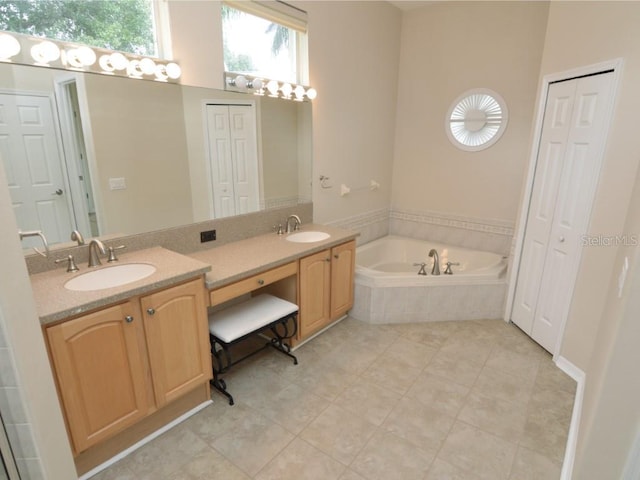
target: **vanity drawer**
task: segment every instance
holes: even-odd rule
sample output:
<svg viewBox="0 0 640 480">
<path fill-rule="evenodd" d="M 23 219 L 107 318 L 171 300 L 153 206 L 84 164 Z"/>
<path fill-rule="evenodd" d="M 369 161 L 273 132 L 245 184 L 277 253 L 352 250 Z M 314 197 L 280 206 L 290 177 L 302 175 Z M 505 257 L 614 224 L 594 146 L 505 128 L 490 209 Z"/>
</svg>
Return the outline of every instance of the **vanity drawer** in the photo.
<svg viewBox="0 0 640 480">
<path fill-rule="evenodd" d="M 228 285 L 211 291 L 210 294 L 210 305 L 213 306 L 217 305 L 277 281 L 297 274 L 298 270 L 298 262 L 295 261 L 260 273 Z"/>
</svg>

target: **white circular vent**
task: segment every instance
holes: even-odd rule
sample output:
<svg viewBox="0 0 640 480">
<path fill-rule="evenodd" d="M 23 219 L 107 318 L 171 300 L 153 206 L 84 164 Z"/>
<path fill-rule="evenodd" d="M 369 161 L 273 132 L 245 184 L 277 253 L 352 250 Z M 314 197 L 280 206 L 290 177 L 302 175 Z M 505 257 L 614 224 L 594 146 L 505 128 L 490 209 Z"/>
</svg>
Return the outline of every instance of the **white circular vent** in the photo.
<svg viewBox="0 0 640 480">
<path fill-rule="evenodd" d="M 487 89 L 475 89 L 466 92 L 455 100 L 448 112 L 446 120 L 446 131 L 451 142 L 460 149 L 468 151 L 476 151 L 485 149 L 497 142 L 506 128 L 508 116 L 506 105 L 503 99 L 496 93 Z"/>
</svg>

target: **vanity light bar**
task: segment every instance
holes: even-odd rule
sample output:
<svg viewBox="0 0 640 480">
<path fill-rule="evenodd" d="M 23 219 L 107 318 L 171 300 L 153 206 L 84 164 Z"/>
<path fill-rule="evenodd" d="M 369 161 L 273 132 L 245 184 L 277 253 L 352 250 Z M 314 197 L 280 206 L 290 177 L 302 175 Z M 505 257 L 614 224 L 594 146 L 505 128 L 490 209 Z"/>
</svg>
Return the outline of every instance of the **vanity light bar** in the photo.
<svg viewBox="0 0 640 480">
<path fill-rule="evenodd" d="M 24 35 L 11 32 L 0 32 L 0 62 L 8 62 L 49 67 L 127 77 L 138 79 L 149 79 L 164 82 L 174 82 L 181 76 L 181 70 L 178 63 L 100 48 Z"/>
<path fill-rule="evenodd" d="M 300 85 L 296 85 L 286 82 L 279 82 L 275 80 L 269 80 L 244 74 L 229 72 L 225 72 L 224 77 L 224 82 L 225 90 L 246 93 L 251 93 L 262 96 L 266 95 L 271 97 L 287 99 L 295 101 L 309 101 L 317 98 L 317 91 L 313 88 Z"/>
</svg>

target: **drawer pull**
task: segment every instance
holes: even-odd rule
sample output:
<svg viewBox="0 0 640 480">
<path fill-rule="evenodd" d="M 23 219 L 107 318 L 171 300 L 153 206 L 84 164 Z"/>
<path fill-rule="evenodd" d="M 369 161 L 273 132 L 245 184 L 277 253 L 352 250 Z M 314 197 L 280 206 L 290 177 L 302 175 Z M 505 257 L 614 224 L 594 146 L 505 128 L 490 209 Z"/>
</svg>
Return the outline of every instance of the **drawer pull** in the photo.
<svg viewBox="0 0 640 480">
<path fill-rule="evenodd" d="M 135 317 L 128 315 L 130 316 L 126 316 L 125 319 L 126 322 L 129 323 L 133 322 L 134 318 Z"/>
<path fill-rule="evenodd" d="M 264 283 L 265 283 L 263 279 L 258 279 L 257 282 L 259 285 L 264 285 Z"/>
<path fill-rule="evenodd" d="M 149 308 L 148 307 L 147 312 L 150 315 L 154 315 L 155 313 L 155 309 L 151 308 Z"/>
</svg>

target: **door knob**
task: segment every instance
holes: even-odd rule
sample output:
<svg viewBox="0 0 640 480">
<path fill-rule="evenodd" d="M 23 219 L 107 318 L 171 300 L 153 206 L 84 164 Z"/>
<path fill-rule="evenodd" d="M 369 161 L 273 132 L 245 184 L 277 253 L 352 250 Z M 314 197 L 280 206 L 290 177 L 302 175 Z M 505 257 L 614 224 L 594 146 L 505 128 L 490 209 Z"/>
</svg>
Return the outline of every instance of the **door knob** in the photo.
<svg viewBox="0 0 640 480">
<path fill-rule="evenodd" d="M 566 239 L 562 236 L 561 235 L 558 239 L 560 243 L 563 243 L 565 240 Z"/>
<path fill-rule="evenodd" d="M 63 190 L 62 189 L 58 189 L 53 193 L 51 194 L 54 195 L 61 196 L 63 194 Z"/>
</svg>

